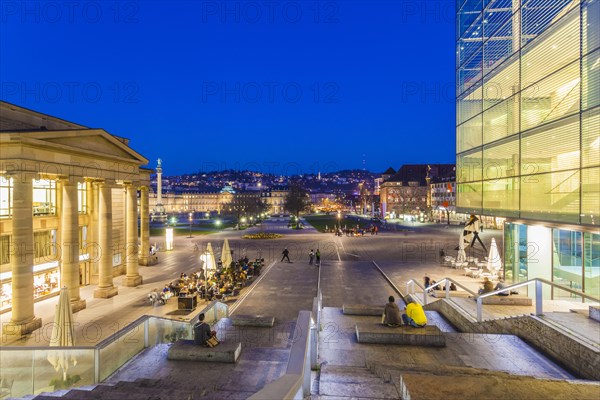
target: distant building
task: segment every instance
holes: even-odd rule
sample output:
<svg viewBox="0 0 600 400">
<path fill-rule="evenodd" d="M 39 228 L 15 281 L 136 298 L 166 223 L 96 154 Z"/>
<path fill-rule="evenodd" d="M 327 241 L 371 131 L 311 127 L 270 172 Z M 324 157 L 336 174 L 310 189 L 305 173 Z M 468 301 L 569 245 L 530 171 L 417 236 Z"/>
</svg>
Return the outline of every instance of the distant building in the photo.
<svg viewBox="0 0 600 400">
<path fill-rule="evenodd" d="M 274 188 L 261 191 L 261 196 L 262 200 L 266 202 L 269 207 L 267 212 L 271 214 L 275 214 L 280 215 L 285 213 L 285 201 L 290 189 L 286 187 L 274 187 Z"/>
<path fill-rule="evenodd" d="M 3 332 L 18 335 L 26 334 L 40 327 L 42 321 L 34 316 L 34 302 L 56 294 L 63 285 L 68 288 L 73 309 L 77 311 L 86 307 L 86 299 L 81 297 L 80 286 L 95 285 L 94 297 L 107 298 L 118 294 L 118 289 L 113 283 L 113 276 L 127 274 L 122 284 L 135 287 L 143 282 L 137 270 L 138 264 L 148 265 L 149 261 L 148 189 L 152 170 L 141 167 L 149 161 L 131 148 L 128 140 L 113 135 L 102 129 L 90 128 L 0 101 L 0 303 L 3 311 L 12 308 L 11 322 L 3 327 Z M 140 218 L 141 233 L 138 238 L 138 214 Z"/>
<path fill-rule="evenodd" d="M 428 179 L 440 177 L 454 176 L 454 164 L 409 164 L 403 166 L 394 174 L 390 176 L 391 168 L 386 171 L 382 176 L 382 182 L 379 189 L 380 203 L 380 210 L 382 218 L 412 218 L 420 214 L 428 212 Z"/>
</svg>

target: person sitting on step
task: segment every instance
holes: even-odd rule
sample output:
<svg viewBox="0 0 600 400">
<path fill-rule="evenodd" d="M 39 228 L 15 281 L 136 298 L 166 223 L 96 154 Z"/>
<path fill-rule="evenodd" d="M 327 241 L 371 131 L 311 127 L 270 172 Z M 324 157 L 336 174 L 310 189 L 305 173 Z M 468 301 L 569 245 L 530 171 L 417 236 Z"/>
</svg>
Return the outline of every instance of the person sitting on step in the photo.
<svg viewBox="0 0 600 400">
<path fill-rule="evenodd" d="M 205 346 L 207 342 L 211 337 L 216 336 L 216 331 L 212 330 L 208 324 L 204 322 L 205 314 L 201 313 L 198 317 L 198 322 L 194 325 L 193 329 L 194 335 L 194 341 L 196 345 L 200 345 Z"/>
<path fill-rule="evenodd" d="M 385 306 L 383 316 L 383 324 L 392 327 L 398 326 L 402 324 L 402 320 L 400 311 L 398 306 L 395 302 L 395 298 L 393 296 L 389 296 L 388 301 L 389 301 Z"/>
</svg>

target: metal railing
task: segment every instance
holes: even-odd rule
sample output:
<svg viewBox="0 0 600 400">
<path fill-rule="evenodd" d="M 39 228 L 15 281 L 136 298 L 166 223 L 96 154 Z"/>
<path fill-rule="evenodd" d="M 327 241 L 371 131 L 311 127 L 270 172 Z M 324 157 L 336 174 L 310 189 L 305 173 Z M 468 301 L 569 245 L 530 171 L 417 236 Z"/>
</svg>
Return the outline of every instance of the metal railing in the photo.
<svg viewBox="0 0 600 400">
<path fill-rule="evenodd" d="M 13 382 L 10 397 L 21 397 L 34 394 L 100 383 L 109 377 L 134 356 L 146 348 L 162 343 L 168 343 L 183 338 L 192 339 L 192 328 L 195 318 L 190 322 L 173 320 L 154 316 L 143 316 L 93 346 L 53 347 L 0 346 L 0 379 Z M 213 300 L 201 312 L 205 313 L 207 322 L 212 324 L 229 315 L 227 305 Z M 89 329 L 88 335 L 100 334 L 101 327 Z"/>
<path fill-rule="evenodd" d="M 544 300 L 543 293 L 543 283 L 553 288 L 566 291 L 570 293 L 595 302 L 600 303 L 600 298 L 592 296 L 576 289 L 572 289 L 542 278 L 534 278 L 530 280 L 513 284 L 501 289 L 482 294 L 474 292 L 465 286 L 451 278 L 447 277 L 426 288 L 416 281 L 411 279 L 407 283 L 407 292 L 411 294 L 415 294 L 415 285 L 419 287 L 423 292 L 423 304 L 426 305 L 428 301 L 428 293 L 440 285 L 444 284 L 445 298 L 451 298 L 450 282 L 464 290 L 475 298 L 477 306 L 477 321 L 480 322 L 483 320 L 483 301 L 485 298 L 497 295 L 501 293 L 510 292 L 517 289 L 531 285 L 535 285 L 535 316 L 543 315 L 543 304 Z"/>
<path fill-rule="evenodd" d="M 418 282 L 412 279 L 407 282 L 407 293 L 411 294 L 415 294 L 414 286 L 417 285 L 423 292 L 423 303 L 425 306 L 428 302 L 428 293 L 436 288 L 441 285 L 444 285 L 445 294 L 445 298 L 450 298 L 450 295 L 453 291 L 450 290 L 450 284 L 453 283 L 468 293 L 473 296 L 477 296 L 477 294 L 467 287 L 451 278 L 447 277 L 442 279 L 434 284 L 426 288 Z"/>
<path fill-rule="evenodd" d="M 510 293 L 513 290 L 534 284 L 535 286 L 535 315 L 539 316 L 543 315 L 543 284 L 548 284 L 551 288 L 555 288 L 566 291 L 570 293 L 595 302 L 600 302 L 600 298 L 589 295 L 579 290 L 573 289 L 563 286 L 542 278 L 534 278 L 527 281 L 514 284 L 502 289 L 497 290 L 483 294 L 477 296 L 476 300 L 477 302 L 477 321 L 482 322 L 482 317 L 483 299 L 506 292 Z"/>
</svg>

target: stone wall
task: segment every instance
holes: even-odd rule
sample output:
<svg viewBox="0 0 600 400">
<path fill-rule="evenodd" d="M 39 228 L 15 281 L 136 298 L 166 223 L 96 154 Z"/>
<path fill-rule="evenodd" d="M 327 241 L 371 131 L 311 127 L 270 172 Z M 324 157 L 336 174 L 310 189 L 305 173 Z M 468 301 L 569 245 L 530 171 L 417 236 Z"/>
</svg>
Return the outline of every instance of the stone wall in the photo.
<svg viewBox="0 0 600 400">
<path fill-rule="evenodd" d="M 523 316 L 478 322 L 473 317 L 450 301 L 444 299 L 428 304 L 425 309 L 438 311 L 460 331 L 464 333 L 493 334 L 512 334 L 522 339 L 568 369 L 577 376 L 585 379 L 600 380 L 600 347 L 592 345 L 570 334 L 564 329 L 560 329 L 538 317 L 532 316 Z"/>
</svg>

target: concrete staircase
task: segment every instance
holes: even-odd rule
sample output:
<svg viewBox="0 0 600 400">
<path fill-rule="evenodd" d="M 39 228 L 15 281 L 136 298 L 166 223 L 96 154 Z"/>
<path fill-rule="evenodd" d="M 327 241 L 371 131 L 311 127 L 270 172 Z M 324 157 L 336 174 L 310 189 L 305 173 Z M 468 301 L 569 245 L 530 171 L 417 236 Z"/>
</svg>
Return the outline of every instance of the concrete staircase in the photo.
<svg viewBox="0 0 600 400">
<path fill-rule="evenodd" d="M 207 389 L 197 390 L 183 390 L 175 388 L 171 385 L 160 380 L 146 379 L 141 378 L 134 381 L 121 381 L 114 384 L 100 384 L 73 389 L 27 396 L 21 399 L 28 400 L 32 399 L 39 400 L 56 400 L 57 398 L 79 400 L 86 400 L 90 399 L 103 400 L 125 399 L 130 400 L 168 400 L 177 399 L 190 400 L 202 398 L 203 399 L 219 399 L 225 397 Z"/>
<path fill-rule="evenodd" d="M 493 400 L 508 399 L 520 400 L 543 399 L 566 399 L 597 400 L 600 395 L 600 383 L 594 382 L 542 379 L 525 376 L 512 375 L 507 373 L 474 368 L 443 365 L 436 366 L 387 363 L 373 363 L 368 366 L 369 370 L 375 375 L 394 386 L 403 400 L 417 400 L 437 398 L 446 400 L 461 399 Z"/>
<path fill-rule="evenodd" d="M 310 397 L 313 399 L 353 399 L 357 398 L 366 399 L 399 399 L 400 395 L 394 385 L 383 378 L 376 375 L 370 370 L 364 367 L 328 365 L 322 365 L 320 372 L 320 377 L 318 385 L 318 393 Z"/>
</svg>

